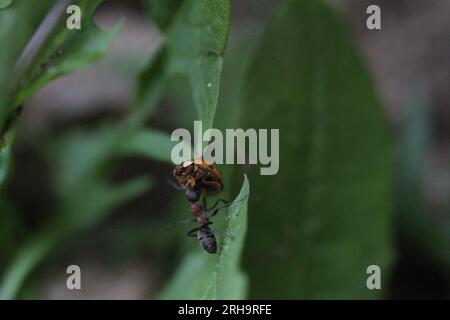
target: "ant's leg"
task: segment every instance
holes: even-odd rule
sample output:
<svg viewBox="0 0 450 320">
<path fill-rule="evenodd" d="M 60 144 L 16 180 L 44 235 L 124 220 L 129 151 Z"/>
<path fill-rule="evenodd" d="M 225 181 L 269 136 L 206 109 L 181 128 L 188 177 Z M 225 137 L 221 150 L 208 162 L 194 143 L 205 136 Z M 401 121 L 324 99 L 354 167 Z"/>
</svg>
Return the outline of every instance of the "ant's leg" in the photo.
<svg viewBox="0 0 450 320">
<path fill-rule="evenodd" d="M 203 202 L 203 206 L 202 209 L 206 211 L 207 211 L 207 201 L 206 196 L 203 196 L 203 200 L 202 198 Z"/>
<path fill-rule="evenodd" d="M 220 203 L 224 203 L 226 205 L 230 203 L 229 201 L 222 199 L 218 199 L 210 209 L 206 211 L 211 211 L 216 209 L 217 205 Z"/>
<path fill-rule="evenodd" d="M 195 218 L 190 218 L 192 219 L 180 220 L 175 223 L 177 224 L 186 224 L 195 222 L 198 220 Z"/>
<path fill-rule="evenodd" d="M 178 184 L 177 184 L 170 180 L 166 180 L 166 184 L 167 183 L 173 187 L 178 190 L 183 190 L 186 188 L 184 188 Z"/>
<path fill-rule="evenodd" d="M 192 219 L 181 220 L 169 223 L 167 226 L 168 228 L 172 228 L 178 225 L 182 224 L 186 224 L 195 222 L 198 220 L 195 218 L 190 218 Z"/>
<path fill-rule="evenodd" d="M 214 211 L 217 209 L 219 210 L 223 208 L 225 208 L 232 205 L 233 203 L 234 202 L 230 202 L 224 199 L 218 199 L 210 209 L 206 210 L 207 212 Z M 225 204 L 224 205 L 220 207 L 216 207 L 221 203 Z"/>
<path fill-rule="evenodd" d="M 207 219 L 210 219 L 217 214 L 220 210 L 220 208 L 217 209 L 216 208 L 210 216 L 207 216 Z"/>
<path fill-rule="evenodd" d="M 196 237 L 197 235 L 197 231 L 201 229 L 202 227 L 203 226 L 199 227 L 198 227 L 191 230 L 186 233 L 186 235 L 192 237 Z"/>
<path fill-rule="evenodd" d="M 207 218 L 211 218 L 216 215 L 219 211 L 220 210 L 229 207 L 246 199 L 246 197 L 244 197 L 244 198 L 230 202 L 227 201 L 223 199 L 218 199 L 211 209 L 210 209 L 205 212 L 209 212 L 213 211 L 213 213 Z M 217 205 L 221 202 L 225 203 L 224 204 L 224 205 L 217 208 Z"/>
<path fill-rule="evenodd" d="M 208 218 L 209 219 L 216 215 L 220 210 L 227 207 L 233 204 L 223 199 L 218 199 L 210 209 L 206 210 L 205 209 L 205 213 L 213 212 L 212 213 L 211 215 L 207 216 Z M 221 202 L 226 203 L 222 206 L 217 208 L 217 207 Z"/>
<path fill-rule="evenodd" d="M 209 222 L 204 224 L 199 227 L 193 229 L 189 231 L 188 231 L 186 235 L 189 236 L 197 236 L 197 231 L 198 231 L 206 227 L 207 227 L 213 223 L 211 222 Z"/>
</svg>

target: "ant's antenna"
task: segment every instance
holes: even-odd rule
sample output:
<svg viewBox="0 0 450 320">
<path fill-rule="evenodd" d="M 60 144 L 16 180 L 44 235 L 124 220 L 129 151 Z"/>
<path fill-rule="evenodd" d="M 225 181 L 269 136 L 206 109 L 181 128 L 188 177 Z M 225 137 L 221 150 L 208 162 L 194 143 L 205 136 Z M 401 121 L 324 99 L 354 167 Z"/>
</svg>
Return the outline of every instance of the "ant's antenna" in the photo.
<svg viewBox="0 0 450 320">
<path fill-rule="evenodd" d="M 167 180 L 165 180 L 167 184 L 168 184 L 174 188 L 178 190 L 185 190 L 185 188 L 180 185 L 175 183 L 171 180 L 165 179 Z"/>
</svg>

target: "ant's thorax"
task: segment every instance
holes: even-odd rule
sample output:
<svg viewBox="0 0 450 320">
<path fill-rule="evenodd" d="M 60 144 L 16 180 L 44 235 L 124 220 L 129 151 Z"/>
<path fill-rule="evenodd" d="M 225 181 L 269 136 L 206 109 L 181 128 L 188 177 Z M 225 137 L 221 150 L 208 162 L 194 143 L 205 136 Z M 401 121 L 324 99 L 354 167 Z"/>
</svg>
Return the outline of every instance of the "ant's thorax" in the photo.
<svg viewBox="0 0 450 320">
<path fill-rule="evenodd" d="M 191 210 L 195 217 L 196 217 L 197 221 L 203 225 L 208 223 L 209 221 L 209 219 L 204 215 L 202 211 L 202 207 L 197 203 L 192 203 L 191 206 Z"/>
</svg>

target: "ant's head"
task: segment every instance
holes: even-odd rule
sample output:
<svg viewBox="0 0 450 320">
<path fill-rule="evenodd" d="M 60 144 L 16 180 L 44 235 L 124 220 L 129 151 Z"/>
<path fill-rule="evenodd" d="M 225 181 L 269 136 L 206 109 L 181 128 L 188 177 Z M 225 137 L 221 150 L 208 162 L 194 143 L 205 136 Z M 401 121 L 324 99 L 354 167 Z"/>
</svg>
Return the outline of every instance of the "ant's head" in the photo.
<svg viewBox="0 0 450 320">
<path fill-rule="evenodd" d="M 192 202 L 196 202 L 199 201 L 201 194 L 200 192 L 195 190 L 189 189 L 186 192 L 186 196 L 188 201 Z"/>
</svg>

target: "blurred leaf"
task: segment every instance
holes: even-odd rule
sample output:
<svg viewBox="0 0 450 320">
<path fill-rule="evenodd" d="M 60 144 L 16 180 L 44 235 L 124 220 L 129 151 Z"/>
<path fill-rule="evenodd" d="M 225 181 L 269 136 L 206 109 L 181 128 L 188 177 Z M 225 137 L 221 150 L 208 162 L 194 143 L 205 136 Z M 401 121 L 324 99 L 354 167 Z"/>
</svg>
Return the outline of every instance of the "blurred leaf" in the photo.
<svg viewBox="0 0 450 320">
<path fill-rule="evenodd" d="M 56 78 L 79 69 L 88 64 L 100 59 L 107 51 L 112 40 L 122 28 L 122 24 L 120 24 L 111 32 L 104 31 L 96 26 L 93 17 L 96 9 L 103 0 L 81 0 L 79 4 L 82 12 L 81 25 L 81 30 L 69 30 L 66 26 L 66 16 L 62 19 L 56 31 L 52 34 L 50 39 L 41 55 L 36 59 L 21 82 L 16 94 L 15 101 L 16 106 L 21 104 L 32 94 L 47 83 Z"/>
<path fill-rule="evenodd" d="M 192 89 L 193 97 L 199 116 L 203 121 L 203 130 L 212 127 L 217 103 L 222 65 L 222 55 L 226 45 L 230 18 L 230 5 L 229 0 L 186 0 L 181 5 L 170 26 L 167 30 L 166 44 L 146 70 L 140 80 L 137 104 L 149 113 L 154 109 L 155 99 L 151 99 L 160 88 L 150 79 L 166 79 L 170 76 L 181 74 L 188 77 Z M 154 103 L 147 103 L 150 99 Z"/>
<path fill-rule="evenodd" d="M 245 33 L 239 25 L 238 27 L 231 28 L 226 51 L 224 57 L 225 63 L 223 68 L 219 101 L 214 126 L 224 132 L 228 128 L 236 127 L 240 123 L 244 107 L 241 100 L 249 67 L 249 63 L 254 53 L 258 38 L 254 35 L 260 35 L 262 31 L 262 27 L 258 28 L 254 27 L 253 28 L 247 27 Z"/>
<path fill-rule="evenodd" d="M 0 120 L 4 120 L 12 108 L 21 104 L 33 93 L 48 82 L 59 76 L 66 74 L 100 58 L 106 51 L 112 39 L 117 34 L 119 27 L 112 32 L 105 32 L 97 28 L 93 21 L 93 15 L 101 0 L 92 1 L 82 0 L 79 4 L 83 12 L 81 30 L 67 30 L 64 19 L 59 15 L 59 26 L 43 39 L 38 39 L 37 46 L 45 42 L 45 49 L 32 59 L 30 66 L 20 66 L 26 71 L 20 79 L 18 87 L 12 87 L 14 81 L 12 69 L 16 64 L 17 59 L 53 1 L 40 1 L 39 6 L 30 1 L 19 1 L 9 9 L 0 12 L 0 37 L 4 43 L 8 43 L 7 49 L 0 57 L 0 67 L 9 78 L 0 78 L 0 97 L 1 114 Z M 64 164 L 73 166 L 59 168 L 64 175 L 72 177 L 74 181 L 68 179 L 60 181 L 61 211 L 57 215 L 56 222 L 64 216 L 74 218 L 68 208 L 80 215 L 73 221 L 68 221 L 53 229 L 43 230 L 28 244 L 24 246 L 4 277 L 0 292 L 0 297 L 13 297 L 28 274 L 48 253 L 49 249 L 58 243 L 61 239 L 82 228 L 93 223 L 114 206 L 139 193 L 149 185 L 140 181 L 113 188 L 102 182 L 98 175 L 99 165 L 111 156 L 111 152 L 103 152 L 100 147 L 97 154 L 85 152 L 84 148 L 90 140 L 78 141 L 79 152 L 71 157 L 73 161 Z M 0 151 L 0 176 L 6 178 L 10 160 L 11 143 L 6 143 Z M 104 140 L 94 142 L 101 147 Z M 112 147 L 111 143 L 105 147 Z M 64 12 L 54 13 L 61 15 Z M 90 196 L 95 198 L 85 198 Z"/>
<path fill-rule="evenodd" d="M 0 0 L 0 9 L 4 9 L 11 5 L 12 1 L 13 0 Z"/>
<path fill-rule="evenodd" d="M 20 225 L 16 209 L 13 203 L 4 195 L 0 193 L 0 258 L 0 274 L 3 272 L 9 260 L 14 253 L 16 249 L 17 245 L 17 237 Z"/>
<path fill-rule="evenodd" d="M 142 129 L 137 131 L 129 137 L 128 142 L 123 147 L 121 152 L 125 155 L 135 155 L 144 156 L 152 159 L 171 163 L 171 154 L 173 146 L 179 143 L 178 141 L 171 141 L 171 137 L 166 133 L 150 129 Z"/>
<path fill-rule="evenodd" d="M 106 123 L 98 127 L 90 130 L 76 129 L 48 140 L 43 143 L 44 148 L 41 152 L 45 152 L 47 158 L 52 164 L 56 185 L 56 190 L 62 194 L 70 194 L 68 191 L 74 188 L 80 188 L 81 181 L 91 181 L 103 178 L 116 151 L 127 139 L 126 129 L 122 126 L 116 123 Z"/>
<path fill-rule="evenodd" d="M 0 11 L 0 38 L 2 42 L 2 50 L 0 50 L 0 125 L 2 126 L 12 107 L 10 104 L 12 96 L 11 92 L 14 78 L 14 74 L 13 70 L 16 64 L 18 58 L 37 27 L 51 5 L 52 1 L 48 0 L 39 1 L 39 5 L 31 1 L 16 0 L 14 4 Z"/>
<path fill-rule="evenodd" d="M 124 145 L 128 144 L 130 134 L 134 129 L 120 123 L 107 123 L 93 130 L 76 130 L 55 140 L 51 145 L 46 155 L 53 165 L 55 181 L 55 187 L 59 201 L 59 212 L 65 216 L 63 220 L 72 224 L 85 224 L 84 219 L 88 221 L 95 220 L 97 215 L 101 215 L 149 187 L 149 182 L 147 178 L 142 178 L 132 181 L 121 186 L 113 186 L 107 180 L 111 173 L 112 166 L 119 156 Z M 152 144 L 147 147 L 152 148 Z"/>
<path fill-rule="evenodd" d="M 11 171 L 12 163 L 12 142 L 14 138 L 15 132 L 15 127 L 6 133 L 3 141 L 0 140 L 0 193 L 3 185 L 9 177 Z"/>
<path fill-rule="evenodd" d="M 0 300 L 13 299 L 17 294 L 19 289 L 22 285 L 25 278 L 45 255 L 47 255 L 56 239 L 52 239 L 52 234 L 46 232 L 29 243 L 17 252 L 12 264 L 11 263 L 3 276 L 0 283 Z"/>
<path fill-rule="evenodd" d="M 21 104 L 33 93 L 53 79 L 78 69 L 102 57 L 108 48 L 110 43 L 119 30 L 119 26 L 113 32 L 105 32 L 96 27 L 93 21 L 93 13 L 102 0 L 89 1 L 83 0 L 79 3 L 83 13 L 81 30 L 68 30 L 66 26 L 66 19 L 59 17 L 59 24 L 55 30 L 51 30 L 50 35 L 42 35 L 32 40 L 37 42 L 31 45 L 37 47 L 44 42 L 46 48 L 35 57 L 29 57 L 31 65 L 27 63 L 17 61 L 27 44 L 43 19 L 45 14 L 54 2 L 50 0 L 39 1 L 39 5 L 32 1 L 17 0 L 12 6 L 0 11 L 0 38 L 5 45 L 0 52 L 0 132 L 2 132 L 4 122 L 12 116 L 13 109 Z M 10 152 L 2 148 L 11 148 L 5 142 L 0 148 L 0 186 L 3 184 L 9 170 L 4 164 L 11 163 Z M 51 16 L 61 14 L 52 10 Z M 19 62 L 18 68 L 15 67 Z"/>
<path fill-rule="evenodd" d="M 400 137 L 398 151 L 398 159 L 396 167 L 396 209 L 399 229 L 402 237 L 415 246 L 422 252 L 429 255 L 436 260 L 443 270 L 449 272 L 450 268 L 450 223 L 448 215 L 443 215 L 447 220 L 434 221 L 432 216 L 428 211 L 424 191 L 426 172 L 430 164 L 427 158 L 431 144 L 431 117 L 429 104 L 424 98 L 416 97 L 404 124 Z"/>
<path fill-rule="evenodd" d="M 47 0 L 41 1 L 38 6 L 32 1 L 22 1 L 16 0 L 14 4 L 4 9 L 0 10 L 0 38 L 2 43 L 2 47 L 0 51 L 0 187 L 3 186 L 11 168 L 11 147 L 13 130 L 9 130 L 5 126 L 5 122 L 10 118 L 13 107 L 11 102 L 14 78 L 14 67 L 21 52 L 30 38 L 50 6 L 51 1 Z"/>
<path fill-rule="evenodd" d="M 247 291 L 247 278 L 240 269 L 240 263 L 247 226 L 247 202 L 249 194 L 249 186 L 247 177 L 244 175 L 244 181 L 240 192 L 235 200 L 245 199 L 224 210 L 222 214 L 226 215 L 226 225 L 224 229 L 225 234 L 219 246 L 220 250 L 216 255 L 211 255 L 205 252 L 200 248 L 193 252 L 188 253 L 181 263 L 175 275 L 161 294 L 162 299 L 245 299 Z"/>
<path fill-rule="evenodd" d="M 71 226 L 90 224 L 121 203 L 149 188 L 149 182 L 147 178 L 142 178 L 126 183 L 122 186 L 113 186 L 107 180 L 111 173 L 111 168 L 118 154 L 122 144 L 126 142 L 125 130 L 119 127 L 114 130 L 110 124 L 91 131 L 76 131 L 61 138 L 53 147 L 48 154 L 54 167 L 55 185 L 59 206 L 58 211 L 63 223 Z"/>
<path fill-rule="evenodd" d="M 118 186 L 105 183 L 92 183 L 88 189 L 79 190 L 78 198 L 76 194 L 65 198 L 65 202 L 61 206 L 60 211 L 64 217 L 62 221 L 63 225 L 68 225 L 67 229 L 77 231 L 91 226 L 103 220 L 106 214 L 110 213 L 112 209 L 116 208 L 123 203 L 141 194 L 149 189 L 152 184 L 152 180 L 146 176 L 132 179 Z"/>
<path fill-rule="evenodd" d="M 51 5 L 51 1 L 40 1 L 39 5 L 30 1 L 20 1 L 16 0 L 13 4 L 11 1 L 0 1 L 0 37 L 2 45 L 0 52 L 0 194 L 0 219 L 1 223 L 0 232 L 0 254 L 1 258 L 0 267 L 3 271 L 16 245 L 15 232 L 19 226 L 13 206 L 2 192 L 5 184 L 10 175 L 12 164 L 12 144 L 14 140 L 15 132 L 15 124 L 11 123 L 6 127 L 5 122 L 12 119 L 11 114 L 12 107 L 11 103 L 14 78 L 14 69 L 17 59 L 31 37 L 35 29 Z"/>
<path fill-rule="evenodd" d="M 72 204 L 78 199 L 78 206 L 74 207 L 68 212 L 64 211 L 69 207 L 62 206 L 62 211 L 58 213 L 59 219 L 57 219 L 46 228 L 42 229 L 20 249 L 4 275 L 0 284 L 0 299 L 13 299 L 17 294 L 27 277 L 42 260 L 51 253 L 54 248 L 60 245 L 63 241 L 100 221 L 113 208 L 140 194 L 145 191 L 150 187 L 149 180 L 140 178 L 118 187 L 99 186 L 83 193 L 83 197 L 76 199 L 72 198 Z M 75 216 L 79 213 L 80 217 Z M 78 195 L 74 193 L 74 197 Z"/>
<path fill-rule="evenodd" d="M 163 0 L 165 1 L 157 0 L 145 0 L 144 2 L 146 6 L 148 12 L 151 17 L 161 30 L 165 30 L 171 24 L 173 17 L 184 0 Z"/>
<path fill-rule="evenodd" d="M 15 297 L 26 278 L 41 261 L 56 247 L 63 241 L 94 225 L 105 218 L 112 209 L 147 190 L 150 186 L 151 182 L 148 178 L 142 177 L 126 182 L 118 186 L 111 184 L 108 180 L 110 166 L 121 147 L 127 140 L 129 127 L 125 125 L 109 124 L 90 131 L 84 131 L 78 130 L 58 137 L 50 144 L 47 140 L 42 146 L 49 146 L 47 156 L 52 166 L 55 179 L 55 189 L 57 197 L 56 211 L 52 220 L 48 222 L 45 228 L 41 229 L 18 251 L 17 255 L 10 265 L 0 284 L 0 298 L 10 299 Z"/>
<path fill-rule="evenodd" d="M 138 78 L 136 97 L 135 103 L 137 106 L 137 110 L 132 117 L 138 122 L 142 122 L 149 117 L 154 110 L 163 95 L 166 88 L 167 77 L 165 67 L 166 69 L 167 60 L 165 48 L 161 48 L 152 58 L 148 66 L 145 70 L 142 71 Z"/>
<path fill-rule="evenodd" d="M 391 240 L 391 194 L 392 146 L 387 133 L 385 120 L 367 71 L 351 39 L 351 35 L 342 23 L 322 1 L 300 0 L 287 0 L 275 20 L 265 33 L 252 62 L 245 88 L 244 113 L 245 128 L 280 128 L 280 166 L 278 174 L 273 176 L 261 176 L 256 168 L 252 168 L 252 200 L 250 204 L 251 221 L 244 259 L 250 278 L 250 297 L 255 298 L 295 299 L 302 298 L 376 298 L 382 296 L 379 290 L 368 291 L 366 268 L 373 264 L 380 265 L 385 282 L 388 278 L 392 253 Z"/>
</svg>

